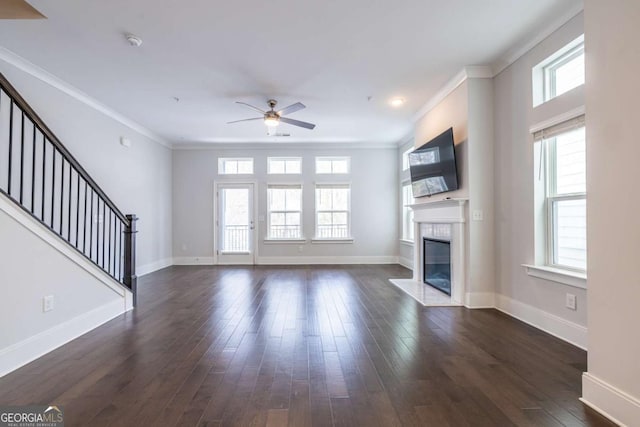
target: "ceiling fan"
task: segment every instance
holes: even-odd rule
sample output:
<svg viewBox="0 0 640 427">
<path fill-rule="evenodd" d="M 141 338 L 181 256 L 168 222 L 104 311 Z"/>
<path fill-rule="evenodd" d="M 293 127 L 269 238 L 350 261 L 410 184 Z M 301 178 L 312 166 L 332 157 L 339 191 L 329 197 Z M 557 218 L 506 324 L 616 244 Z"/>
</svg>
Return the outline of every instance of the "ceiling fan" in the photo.
<svg viewBox="0 0 640 427">
<path fill-rule="evenodd" d="M 236 103 L 246 106 L 261 113 L 263 116 L 261 117 L 245 119 L 228 122 L 229 124 L 248 121 L 263 120 L 266 126 L 270 128 L 276 127 L 281 122 L 308 129 L 314 129 L 316 125 L 311 123 L 292 119 L 283 116 L 300 110 L 306 108 L 306 106 L 299 102 L 295 103 L 277 111 L 274 109 L 277 104 L 276 100 L 271 99 L 267 101 L 271 110 L 265 111 L 252 105 L 238 101 Z"/>
<path fill-rule="evenodd" d="M 24 0 L 2 0 L 0 3 L 0 19 L 46 19 L 46 17 Z"/>
</svg>

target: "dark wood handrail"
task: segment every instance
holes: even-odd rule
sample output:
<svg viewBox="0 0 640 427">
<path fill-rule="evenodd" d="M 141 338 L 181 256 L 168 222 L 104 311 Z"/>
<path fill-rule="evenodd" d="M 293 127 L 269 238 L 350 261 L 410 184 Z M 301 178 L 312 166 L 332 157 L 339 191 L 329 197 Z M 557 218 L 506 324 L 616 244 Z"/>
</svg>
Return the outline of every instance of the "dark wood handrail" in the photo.
<svg viewBox="0 0 640 427">
<path fill-rule="evenodd" d="M 118 217 L 124 223 L 128 226 L 131 225 L 126 215 L 122 213 L 105 193 L 55 135 L 31 107 L 17 91 L 7 80 L 1 72 L 0 75 L 0 86 L 5 92 L 25 113 L 38 129 L 58 150 L 61 154 L 73 167 L 91 187 L 94 192 L 101 198 Z"/>
</svg>

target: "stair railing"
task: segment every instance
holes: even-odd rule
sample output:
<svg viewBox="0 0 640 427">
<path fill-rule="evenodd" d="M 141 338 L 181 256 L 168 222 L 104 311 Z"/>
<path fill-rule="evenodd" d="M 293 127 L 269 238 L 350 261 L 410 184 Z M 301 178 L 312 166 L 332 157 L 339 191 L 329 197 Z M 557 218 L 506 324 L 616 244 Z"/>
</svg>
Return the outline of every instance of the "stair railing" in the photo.
<svg viewBox="0 0 640 427">
<path fill-rule="evenodd" d="M 0 72 L 0 191 L 43 225 L 110 276 L 132 291 L 135 306 L 137 291 L 137 279 L 135 271 L 135 251 L 136 215 L 124 215 L 9 82 Z"/>
</svg>

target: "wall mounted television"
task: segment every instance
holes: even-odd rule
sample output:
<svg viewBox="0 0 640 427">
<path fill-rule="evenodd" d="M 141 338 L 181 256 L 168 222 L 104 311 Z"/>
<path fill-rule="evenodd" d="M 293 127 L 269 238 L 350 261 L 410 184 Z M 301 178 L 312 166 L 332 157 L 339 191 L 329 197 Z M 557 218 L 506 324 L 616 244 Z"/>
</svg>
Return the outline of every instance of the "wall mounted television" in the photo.
<svg viewBox="0 0 640 427">
<path fill-rule="evenodd" d="M 409 161 L 412 190 L 414 198 L 422 197 L 459 189 L 458 182 L 455 149 L 453 134 L 453 128 L 449 129 L 409 154 Z"/>
</svg>

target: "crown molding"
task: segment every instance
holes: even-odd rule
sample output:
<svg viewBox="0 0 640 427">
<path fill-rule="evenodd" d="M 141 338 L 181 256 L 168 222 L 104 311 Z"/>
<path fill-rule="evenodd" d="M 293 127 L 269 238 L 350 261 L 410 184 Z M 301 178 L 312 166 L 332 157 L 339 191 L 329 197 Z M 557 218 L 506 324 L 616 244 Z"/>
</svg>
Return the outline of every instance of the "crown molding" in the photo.
<svg viewBox="0 0 640 427">
<path fill-rule="evenodd" d="M 57 89 L 86 105 L 139 133 L 149 138 L 155 142 L 170 149 L 173 148 L 173 144 L 152 131 L 100 102 L 84 92 L 13 52 L 3 47 L 0 47 L 0 60 L 5 62 Z"/>
<path fill-rule="evenodd" d="M 398 145 L 394 142 L 371 143 L 367 142 L 343 142 L 325 141 L 321 142 L 317 141 L 311 142 L 257 142 L 208 142 L 180 143 L 172 145 L 172 149 L 176 151 L 199 150 L 263 150 L 284 149 L 288 150 L 292 149 L 305 150 L 324 150 L 347 149 L 353 150 L 364 149 L 397 149 Z"/>
<path fill-rule="evenodd" d="M 513 46 L 495 62 L 491 65 L 493 76 L 498 75 L 508 67 L 560 28 L 583 11 L 584 5 L 581 3 L 576 5 L 564 13 L 557 16 L 556 19 L 551 20 L 546 26 L 541 28 L 533 37 L 528 38 L 524 41 Z"/>
<path fill-rule="evenodd" d="M 451 78 L 437 93 L 414 114 L 413 118 L 413 122 L 417 122 L 419 120 L 427 113 L 433 109 L 458 87 L 469 78 L 491 78 L 494 76 L 491 66 L 477 65 L 475 66 L 466 66 Z"/>
</svg>

